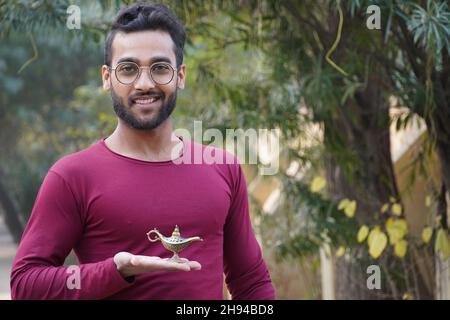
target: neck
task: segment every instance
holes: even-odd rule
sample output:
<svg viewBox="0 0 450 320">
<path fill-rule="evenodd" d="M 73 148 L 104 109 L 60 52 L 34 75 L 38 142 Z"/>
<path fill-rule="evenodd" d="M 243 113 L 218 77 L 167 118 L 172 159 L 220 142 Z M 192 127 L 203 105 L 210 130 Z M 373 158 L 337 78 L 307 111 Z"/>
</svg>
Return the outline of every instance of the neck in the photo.
<svg viewBox="0 0 450 320">
<path fill-rule="evenodd" d="M 171 160 L 171 156 L 172 148 L 182 142 L 171 132 L 173 131 L 171 119 L 169 118 L 156 128 L 149 130 L 139 130 L 128 126 L 120 119 L 115 130 L 105 141 L 106 145 L 113 151 L 126 156 L 141 160 L 150 161 L 164 161 Z"/>
</svg>

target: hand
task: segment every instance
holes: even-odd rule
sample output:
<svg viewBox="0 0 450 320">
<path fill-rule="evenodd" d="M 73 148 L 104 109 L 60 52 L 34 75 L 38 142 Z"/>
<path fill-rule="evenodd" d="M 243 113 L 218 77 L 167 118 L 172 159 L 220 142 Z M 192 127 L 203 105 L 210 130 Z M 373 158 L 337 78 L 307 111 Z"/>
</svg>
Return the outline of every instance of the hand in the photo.
<svg viewBox="0 0 450 320">
<path fill-rule="evenodd" d="M 196 261 L 192 261 L 182 258 L 186 263 L 179 263 L 167 260 L 167 258 L 163 259 L 159 257 L 153 256 L 134 255 L 127 252 L 119 252 L 114 257 L 114 261 L 120 274 L 125 278 L 148 272 L 157 271 L 182 271 L 201 270 L 201 265 Z"/>
</svg>

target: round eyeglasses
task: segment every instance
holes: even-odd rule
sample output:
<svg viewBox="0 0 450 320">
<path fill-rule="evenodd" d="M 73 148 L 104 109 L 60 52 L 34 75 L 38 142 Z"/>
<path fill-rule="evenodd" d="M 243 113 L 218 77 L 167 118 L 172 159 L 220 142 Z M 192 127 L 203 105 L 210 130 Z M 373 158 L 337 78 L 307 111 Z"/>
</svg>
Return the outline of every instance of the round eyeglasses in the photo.
<svg viewBox="0 0 450 320">
<path fill-rule="evenodd" d="M 147 73 L 148 73 L 155 84 L 163 85 L 167 84 L 171 82 L 175 74 L 175 69 L 172 65 L 168 63 L 162 62 L 155 63 L 149 67 L 141 67 L 137 64 L 133 62 L 121 62 L 114 68 L 109 69 L 114 70 L 117 80 L 121 83 L 125 85 L 132 85 L 141 75 L 143 68 L 148 69 Z"/>
</svg>

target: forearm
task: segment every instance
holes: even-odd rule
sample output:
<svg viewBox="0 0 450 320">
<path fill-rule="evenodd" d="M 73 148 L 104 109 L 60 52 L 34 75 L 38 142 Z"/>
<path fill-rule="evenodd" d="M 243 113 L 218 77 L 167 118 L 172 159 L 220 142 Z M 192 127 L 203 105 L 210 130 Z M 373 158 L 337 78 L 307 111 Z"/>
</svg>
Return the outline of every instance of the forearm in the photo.
<svg viewBox="0 0 450 320">
<path fill-rule="evenodd" d="M 121 276 L 112 258 L 100 262 L 80 265 L 79 268 L 73 268 L 69 269 L 65 266 L 51 266 L 39 265 L 31 263 L 13 269 L 11 277 L 11 293 L 12 299 L 27 300 L 31 299 L 35 300 L 48 299 L 104 299 L 132 285 Z"/>
<path fill-rule="evenodd" d="M 250 271 L 236 278 L 232 279 L 227 282 L 227 285 L 233 300 L 275 300 L 275 293 L 268 270 L 264 262 L 265 261 L 260 261 L 259 265 Z"/>
</svg>

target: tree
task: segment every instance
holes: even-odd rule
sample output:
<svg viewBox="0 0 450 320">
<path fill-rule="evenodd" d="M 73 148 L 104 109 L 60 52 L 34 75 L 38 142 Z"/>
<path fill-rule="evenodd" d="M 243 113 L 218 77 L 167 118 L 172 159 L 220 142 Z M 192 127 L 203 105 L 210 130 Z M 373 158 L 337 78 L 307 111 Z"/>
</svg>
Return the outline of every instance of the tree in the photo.
<svg viewBox="0 0 450 320">
<path fill-rule="evenodd" d="M 264 110 L 272 110 L 268 116 L 263 110 L 257 120 L 259 125 L 276 125 L 285 133 L 299 132 L 289 127 L 290 122 L 285 122 L 284 112 L 299 109 L 302 99 L 311 110 L 311 120 L 323 125 L 326 162 L 321 164 L 327 168 L 328 192 L 335 201 L 348 198 L 357 201 L 360 224 L 370 224 L 376 232 L 378 224 L 384 225 L 388 215 L 400 224 L 404 221 L 400 194 L 396 185 L 390 153 L 389 128 L 389 96 L 398 94 L 398 84 L 406 83 L 400 95 L 404 101 L 417 99 L 416 93 L 425 92 L 420 82 L 410 83 L 410 70 L 404 57 L 413 56 L 395 41 L 386 44 L 392 29 L 400 30 L 406 38 L 420 39 L 421 21 L 430 21 L 415 17 L 422 7 L 410 1 L 401 2 L 353 1 L 344 4 L 339 1 L 325 1 L 303 2 L 286 1 L 279 3 L 273 1 L 251 2 L 234 3 L 238 10 L 224 4 L 215 7 L 231 18 L 237 31 L 217 36 L 217 28 L 211 27 L 209 31 L 218 43 L 244 43 L 262 50 L 273 69 L 271 79 L 278 87 L 267 88 L 267 83 L 253 83 L 252 98 L 259 97 L 258 106 Z M 413 272 L 407 273 L 402 262 L 391 257 L 406 245 L 401 242 L 380 259 L 389 276 L 402 271 L 407 276 L 388 279 L 386 291 L 380 297 L 401 298 L 403 292 L 414 291 L 416 297 L 430 297 L 433 293 L 415 276 L 417 267 L 414 261 L 409 264 Z M 368 30 L 365 26 L 365 9 L 369 4 L 376 4 L 389 14 L 384 28 L 385 32 Z M 439 32 L 430 34 L 442 36 L 441 47 L 445 47 L 448 30 L 446 6 L 427 1 L 428 11 L 440 19 Z M 361 263 L 360 258 L 367 262 L 368 252 L 357 247 L 353 255 L 355 264 L 343 266 L 346 275 Z M 365 298 L 366 289 L 349 288 L 344 279 L 345 290 L 341 290 L 341 298 Z M 236 94 L 228 96 L 232 103 L 247 111 L 249 95 Z M 270 90 L 283 91 L 292 98 L 292 103 L 281 104 L 270 96 Z M 305 248 L 296 241 L 291 241 L 291 246 Z M 290 119 L 298 120 L 297 113 L 291 113 Z M 383 216 L 382 208 L 387 208 L 389 214 Z M 436 133 L 431 122 L 427 127 Z M 417 26 L 404 29 L 407 25 Z M 308 244 L 315 243 L 310 238 Z M 360 279 L 355 283 L 365 283 Z M 438 69 L 447 70 L 440 65 Z"/>
</svg>

